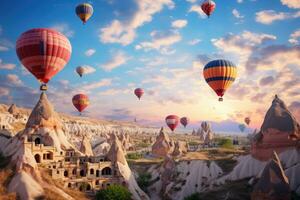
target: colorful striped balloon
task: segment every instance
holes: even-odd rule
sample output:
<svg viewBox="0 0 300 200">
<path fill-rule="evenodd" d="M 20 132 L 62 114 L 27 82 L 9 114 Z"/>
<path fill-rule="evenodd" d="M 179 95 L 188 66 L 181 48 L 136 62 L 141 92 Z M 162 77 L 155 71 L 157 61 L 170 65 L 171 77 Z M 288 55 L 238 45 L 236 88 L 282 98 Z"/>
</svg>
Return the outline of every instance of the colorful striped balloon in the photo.
<svg viewBox="0 0 300 200">
<path fill-rule="evenodd" d="M 173 131 L 175 130 L 178 125 L 179 121 L 179 117 L 175 115 L 170 115 L 166 117 L 165 120 L 168 127 Z"/>
<path fill-rule="evenodd" d="M 210 62 L 204 67 L 203 74 L 205 79 L 208 84 L 216 93 L 219 97 L 219 101 L 223 101 L 223 96 L 226 91 L 232 84 L 235 80 L 237 75 L 237 67 L 231 61 L 225 60 L 214 60 Z"/>
<path fill-rule="evenodd" d="M 186 117 L 182 117 L 180 120 L 180 122 L 186 129 L 186 127 L 188 124 L 190 120 L 188 120 L 190 119 Z"/>
<path fill-rule="evenodd" d="M 45 28 L 35 28 L 37 29 L 32 29 L 25 32 L 20 36 L 16 43 L 16 52 L 19 59 L 26 69 L 34 75 L 39 81 L 43 83 L 47 83 L 52 77 L 62 70 L 69 60 L 71 55 L 72 49 L 71 45 L 68 39 L 62 34 L 54 30 Z"/>
<path fill-rule="evenodd" d="M 87 96 L 83 94 L 79 94 L 75 95 L 72 99 L 72 102 L 76 109 L 80 112 L 81 112 L 90 104 L 88 96 Z"/>
<path fill-rule="evenodd" d="M 209 17 L 210 17 L 210 16 L 213 12 L 214 11 L 216 6 L 215 2 L 214 2 L 211 0 L 206 0 L 201 4 L 201 8 L 204 13 Z"/>
<path fill-rule="evenodd" d="M 81 19 L 81 21 L 85 24 L 92 15 L 93 13 L 93 9 L 92 5 L 91 5 L 87 3 L 81 3 L 83 4 L 79 4 L 76 8 L 76 12 L 77 16 Z"/>
<path fill-rule="evenodd" d="M 144 94 L 144 90 L 141 88 L 137 88 L 134 90 L 134 94 L 138 97 L 139 101 L 140 99 L 143 95 Z"/>
</svg>

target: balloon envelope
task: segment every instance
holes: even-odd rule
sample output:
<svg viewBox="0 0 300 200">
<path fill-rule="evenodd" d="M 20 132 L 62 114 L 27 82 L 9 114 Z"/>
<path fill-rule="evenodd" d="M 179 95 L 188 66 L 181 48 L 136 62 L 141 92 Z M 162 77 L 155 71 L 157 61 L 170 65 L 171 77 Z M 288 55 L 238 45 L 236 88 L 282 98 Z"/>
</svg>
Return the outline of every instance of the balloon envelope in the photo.
<svg viewBox="0 0 300 200">
<path fill-rule="evenodd" d="M 175 130 L 178 125 L 179 121 L 179 117 L 175 115 L 170 115 L 166 117 L 165 120 L 168 127 L 173 131 Z"/>
<path fill-rule="evenodd" d="M 213 60 L 206 64 L 203 71 L 203 75 L 205 79 L 208 84 L 215 92 L 220 98 L 219 101 L 220 101 L 224 100 L 222 98 L 226 91 L 232 84 L 235 80 L 237 75 L 237 69 L 235 65 L 230 61 L 226 60 Z"/>
<path fill-rule="evenodd" d="M 93 9 L 92 5 L 91 5 L 87 3 L 81 3 L 83 4 L 79 4 L 76 8 L 76 13 L 79 18 L 80 18 L 83 23 L 86 23 L 90 17 L 91 17 L 93 13 Z"/>
<path fill-rule="evenodd" d="M 82 112 L 89 104 L 90 103 L 89 100 L 88 96 L 87 96 L 83 94 L 78 94 L 74 96 L 73 95 L 72 102 L 73 104 L 76 109 L 80 112 Z"/>
<path fill-rule="evenodd" d="M 251 121 L 252 120 L 248 117 L 247 116 L 244 120 L 247 125 L 249 125 Z"/>
<path fill-rule="evenodd" d="M 216 6 L 215 2 L 214 2 L 211 0 L 206 0 L 201 4 L 201 8 L 204 13 L 209 17 L 214 11 Z"/>
<path fill-rule="evenodd" d="M 72 50 L 71 45 L 68 39 L 62 34 L 54 30 L 45 28 L 37 28 L 35 29 L 31 29 L 23 33 L 18 39 L 16 43 L 16 52 L 19 59 L 26 69 L 36 77 L 39 81 L 43 83 L 47 83 L 54 76 L 60 71 L 61 71 L 68 62 L 70 58 Z"/>
<path fill-rule="evenodd" d="M 188 125 L 189 121 L 190 120 L 186 117 L 182 117 L 180 120 L 180 123 L 185 127 Z"/>
<path fill-rule="evenodd" d="M 76 69 L 76 71 L 81 78 L 84 73 L 85 71 L 85 68 L 81 66 L 78 66 Z"/>
<path fill-rule="evenodd" d="M 145 91 L 141 88 L 136 88 L 134 91 L 134 93 L 138 98 L 139 99 L 143 96 L 144 92 Z"/>
<path fill-rule="evenodd" d="M 246 127 L 244 124 L 240 124 L 239 127 L 240 131 L 243 132 L 244 132 L 244 131 Z"/>
</svg>

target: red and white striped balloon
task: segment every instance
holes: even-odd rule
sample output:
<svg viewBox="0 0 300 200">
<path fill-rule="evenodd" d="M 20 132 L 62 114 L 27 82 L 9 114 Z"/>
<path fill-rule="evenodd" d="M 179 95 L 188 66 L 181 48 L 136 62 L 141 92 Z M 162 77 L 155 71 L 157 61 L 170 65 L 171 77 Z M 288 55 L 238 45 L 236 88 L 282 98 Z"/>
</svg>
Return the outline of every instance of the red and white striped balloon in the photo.
<svg viewBox="0 0 300 200">
<path fill-rule="evenodd" d="M 144 94 L 144 90 L 141 88 L 137 88 L 134 90 L 134 94 L 138 97 L 139 101 L 140 99 L 143 95 Z"/>
<path fill-rule="evenodd" d="M 179 117 L 175 115 L 170 115 L 166 117 L 165 120 L 168 127 L 173 131 L 175 130 L 179 123 Z"/>
<path fill-rule="evenodd" d="M 31 29 L 23 33 L 19 38 L 16 43 L 16 52 L 18 57 L 27 70 L 33 74 L 39 81 L 43 83 L 47 83 L 52 77 L 62 70 L 69 60 L 71 55 L 72 49 L 71 45 L 68 39 L 62 34 L 54 30 L 45 28 L 38 28 L 34 29 Z"/>
</svg>

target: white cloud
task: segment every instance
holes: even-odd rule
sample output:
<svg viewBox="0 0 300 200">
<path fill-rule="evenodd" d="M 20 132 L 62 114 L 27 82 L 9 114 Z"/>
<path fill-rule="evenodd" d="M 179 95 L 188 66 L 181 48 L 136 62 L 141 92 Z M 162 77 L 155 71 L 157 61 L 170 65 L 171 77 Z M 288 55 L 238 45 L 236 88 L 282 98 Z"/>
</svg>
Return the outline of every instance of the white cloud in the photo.
<svg viewBox="0 0 300 200">
<path fill-rule="evenodd" d="M 290 35 L 289 43 L 290 41 L 290 43 L 295 45 L 299 44 L 299 40 L 298 40 L 300 37 L 300 29 L 297 30 Z"/>
<path fill-rule="evenodd" d="M 185 0 L 190 3 L 194 3 L 198 1 L 196 0 Z"/>
<path fill-rule="evenodd" d="M 0 96 L 8 96 L 10 92 L 9 89 L 1 87 L 0 88 Z"/>
<path fill-rule="evenodd" d="M 11 63 L 5 63 L 1 60 L 3 59 L 0 59 L 0 69 L 12 70 L 13 69 L 17 66 L 16 65 Z"/>
<path fill-rule="evenodd" d="M 86 91 L 96 89 L 101 87 L 110 86 L 112 82 L 112 79 L 102 79 L 101 81 L 93 83 L 87 84 L 82 87 L 82 90 Z"/>
<path fill-rule="evenodd" d="M 22 82 L 16 74 L 9 74 L 8 73 L 7 78 L 8 83 L 16 86 L 20 86 L 22 83 Z"/>
<path fill-rule="evenodd" d="M 243 0 L 237 0 L 237 3 L 243 3 Z"/>
<path fill-rule="evenodd" d="M 298 18 L 300 17 L 300 11 L 292 13 L 284 12 L 277 12 L 273 10 L 262 10 L 264 11 L 257 12 L 256 15 L 256 21 L 263 24 L 267 24 L 267 25 L 271 24 L 275 21 L 277 21 L 289 19 Z"/>
<path fill-rule="evenodd" d="M 172 27 L 175 28 L 181 29 L 181 28 L 185 27 L 188 23 L 188 21 L 186 20 L 176 20 L 172 22 Z"/>
<path fill-rule="evenodd" d="M 235 18 L 239 19 L 243 19 L 244 17 L 244 15 L 243 17 L 237 9 L 233 9 L 232 11 L 232 15 L 233 14 Z"/>
<path fill-rule="evenodd" d="M 162 32 L 158 31 L 154 31 L 150 33 L 150 34 L 152 38 L 152 41 L 148 41 L 142 42 L 134 47 L 136 48 L 134 49 L 141 50 L 139 49 L 143 49 L 146 51 L 152 50 L 154 49 L 158 51 L 163 54 L 171 54 L 175 52 L 175 51 L 170 49 L 170 46 L 178 42 L 182 39 L 180 34 L 176 31 L 170 31 Z"/>
<path fill-rule="evenodd" d="M 136 29 L 142 26 L 146 23 L 152 21 L 152 15 L 162 10 L 165 5 L 170 9 L 174 8 L 175 4 L 172 0 L 136 0 L 137 9 L 134 13 L 131 19 L 123 22 L 119 20 L 114 20 L 107 26 L 101 29 L 100 28 L 100 33 L 99 37 L 102 43 L 119 43 L 123 45 L 127 45 L 132 43 L 136 36 Z"/>
<path fill-rule="evenodd" d="M 194 39 L 190 41 L 187 43 L 190 45 L 195 45 L 201 42 L 201 39 Z"/>
<path fill-rule="evenodd" d="M 124 52 L 118 51 L 120 52 L 115 53 L 113 57 L 105 63 L 100 67 L 106 71 L 110 71 L 126 63 L 130 58 L 131 57 L 126 56 Z"/>
<path fill-rule="evenodd" d="M 201 5 L 194 4 L 194 6 L 193 4 L 189 10 L 189 12 L 195 12 L 200 16 L 198 17 L 205 18 L 206 18 L 206 15 L 203 11 L 201 7 Z"/>
<path fill-rule="evenodd" d="M 63 34 L 67 37 L 73 37 L 75 32 L 70 28 L 68 24 L 64 23 L 59 23 L 54 25 L 50 28 L 54 29 Z"/>
<path fill-rule="evenodd" d="M 300 7 L 300 1 L 298 0 L 281 0 L 281 3 L 284 5 L 288 6 L 290 8 L 299 9 Z"/>
<path fill-rule="evenodd" d="M 96 51 L 95 49 L 89 49 L 85 51 L 85 55 L 88 57 L 92 56 Z"/>
<path fill-rule="evenodd" d="M 81 66 L 84 68 L 84 74 L 90 74 L 95 72 L 97 70 L 95 68 L 89 65 L 85 65 Z"/>
</svg>

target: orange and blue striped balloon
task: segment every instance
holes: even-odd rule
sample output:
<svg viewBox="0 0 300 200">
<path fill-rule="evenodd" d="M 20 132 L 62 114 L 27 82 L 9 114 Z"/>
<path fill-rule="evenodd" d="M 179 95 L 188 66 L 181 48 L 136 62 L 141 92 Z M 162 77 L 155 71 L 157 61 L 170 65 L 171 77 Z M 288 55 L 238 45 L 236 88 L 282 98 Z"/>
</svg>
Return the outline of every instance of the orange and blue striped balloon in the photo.
<svg viewBox="0 0 300 200">
<path fill-rule="evenodd" d="M 76 8 L 76 12 L 77 16 L 83 21 L 84 25 L 92 15 L 93 13 L 93 9 L 92 5 L 91 5 L 87 3 L 81 3 L 83 4 L 79 4 Z"/>
<path fill-rule="evenodd" d="M 221 59 L 219 60 L 215 60 L 211 61 L 205 65 L 203 72 L 204 77 L 209 86 L 214 90 L 219 97 L 219 101 L 220 101 L 224 100 L 222 98 L 226 91 L 232 84 L 235 80 L 237 75 L 237 68 L 234 63 L 230 61 Z"/>
</svg>

